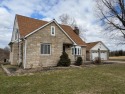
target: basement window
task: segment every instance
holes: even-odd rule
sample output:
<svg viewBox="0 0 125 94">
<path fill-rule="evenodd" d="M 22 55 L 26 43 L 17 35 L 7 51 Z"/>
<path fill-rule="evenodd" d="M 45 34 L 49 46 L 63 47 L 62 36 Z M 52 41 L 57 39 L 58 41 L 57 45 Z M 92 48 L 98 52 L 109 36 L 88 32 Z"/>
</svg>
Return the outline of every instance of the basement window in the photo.
<svg viewBox="0 0 125 94">
<path fill-rule="evenodd" d="M 41 44 L 41 54 L 50 55 L 51 53 L 51 45 L 50 44 L 44 43 L 45 44 Z"/>
<path fill-rule="evenodd" d="M 51 26 L 51 35 L 54 36 L 55 36 L 55 26 Z"/>
</svg>

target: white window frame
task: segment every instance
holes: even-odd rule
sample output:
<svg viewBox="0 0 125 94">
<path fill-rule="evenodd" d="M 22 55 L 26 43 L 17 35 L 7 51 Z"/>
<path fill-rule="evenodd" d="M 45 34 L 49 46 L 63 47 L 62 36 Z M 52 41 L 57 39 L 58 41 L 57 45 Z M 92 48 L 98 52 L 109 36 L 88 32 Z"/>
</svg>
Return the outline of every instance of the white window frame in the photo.
<svg viewBox="0 0 125 94">
<path fill-rule="evenodd" d="M 51 35 L 54 36 L 55 36 L 55 26 L 51 26 Z M 54 35 L 53 33 L 52 29 L 53 30 L 54 27 Z"/>
<path fill-rule="evenodd" d="M 40 54 L 43 55 L 51 55 L 51 44 L 49 43 L 42 43 L 40 46 Z M 45 48 L 43 48 L 44 50 L 43 49 L 44 52 L 42 54 L 42 47 L 41 49 L 42 45 L 49 45 L 50 47 L 50 53 L 48 54 L 49 53 L 45 54 Z"/>
<path fill-rule="evenodd" d="M 81 46 L 74 46 L 76 47 L 71 47 L 72 56 L 73 55 L 82 55 L 82 50 Z M 75 51 L 76 51 L 76 52 L 75 53 Z"/>
</svg>

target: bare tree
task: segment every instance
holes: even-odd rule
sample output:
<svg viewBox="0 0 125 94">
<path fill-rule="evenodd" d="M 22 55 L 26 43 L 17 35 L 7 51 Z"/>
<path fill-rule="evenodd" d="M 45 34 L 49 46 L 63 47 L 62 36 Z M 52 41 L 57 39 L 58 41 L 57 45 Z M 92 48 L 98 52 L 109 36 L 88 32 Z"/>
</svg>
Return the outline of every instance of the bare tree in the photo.
<svg viewBox="0 0 125 94">
<path fill-rule="evenodd" d="M 4 49 L 4 51 L 9 53 L 10 49 L 7 45 Z"/>
<path fill-rule="evenodd" d="M 60 19 L 61 24 L 69 25 L 70 26 L 74 29 L 76 27 L 80 28 L 79 29 L 79 34 L 85 41 L 85 33 L 84 35 L 85 29 L 82 28 L 82 26 L 77 24 L 75 18 L 74 18 L 67 14 L 63 14 L 59 16 L 59 21 Z"/>
<path fill-rule="evenodd" d="M 77 26 L 76 21 L 75 19 L 67 14 L 63 14 L 59 16 L 59 20 L 60 20 L 62 24 L 68 25 L 72 27 L 73 28 Z"/>
<path fill-rule="evenodd" d="M 124 44 L 125 42 L 125 0 L 96 0 L 96 4 L 97 6 L 96 8 L 98 17 L 100 18 L 103 23 L 103 26 L 104 24 L 106 30 L 112 32 L 112 31 L 116 32 L 111 34 L 113 35 L 110 35 L 114 37 L 115 36 L 122 38 L 121 42 L 122 41 L 123 41 L 124 38 Z"/>
</svg>

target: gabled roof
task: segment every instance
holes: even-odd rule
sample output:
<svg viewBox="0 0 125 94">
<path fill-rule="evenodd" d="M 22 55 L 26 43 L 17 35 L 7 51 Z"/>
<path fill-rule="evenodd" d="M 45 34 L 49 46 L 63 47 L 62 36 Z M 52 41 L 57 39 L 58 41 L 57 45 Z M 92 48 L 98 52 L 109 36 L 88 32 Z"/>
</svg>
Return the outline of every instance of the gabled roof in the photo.
<svg viewBox="0 0 125 94">
<path fill-rule="evenodd" d="M 25 37 L 27 35 L 31 33 L 37 29 L 49 23 L 49 22 L 41 20 L 31 18 L 20 15 L 16 15 L 16 17 L 18 24 L 20 35 L 21 37 Z M 68 33 L 68 35 L 77 45 L 86 46 L 86 44 L 73 30 L 70 26 L 66 25 L 57 24 L 64 30 L 64 31 L 67 35 Z"/>
<path fill-rule="evenodd" d="M 96 41 L 98 42 L 94 42 L 86 43 L 87 47 L 87 50 L 89 50 L 94 47 L 94 46 L 100 42 L 101 41 Z"/>
<path fill-rule="evenodd" d="M 35 19 L 27 17 L 20 15 L 16 15 L 16 18 L 18 23 L 19 31 L 21 36 L 25 36 L 38 28 L 48 23 L 48 22 Z"/>
<path fill-rule="evenodd" d="M 98 42 L 94 42 L 86 43 L 87 47 L 87 51 L 88 51 L 92 48 L 99 43 L 103 44 L 103 47 L 104 45 L 107 49 L 108 50 L 109 50 L 105 44 L 101 41 L 96 41 Z"/>
</svg>

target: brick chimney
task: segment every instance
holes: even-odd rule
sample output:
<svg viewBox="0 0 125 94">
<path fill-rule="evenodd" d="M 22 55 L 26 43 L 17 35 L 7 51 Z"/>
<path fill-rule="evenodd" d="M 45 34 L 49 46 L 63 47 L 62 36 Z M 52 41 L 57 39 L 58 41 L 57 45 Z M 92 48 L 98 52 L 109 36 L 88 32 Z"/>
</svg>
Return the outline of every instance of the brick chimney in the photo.
<svg viewBox="0 0 125 94">
<path fill-rule="evenodd" d="M 79 34 L 79 29 L 80 28 L 76 27 L 75 26 L 74 31 L 78 36 Z"/>
</svg>

